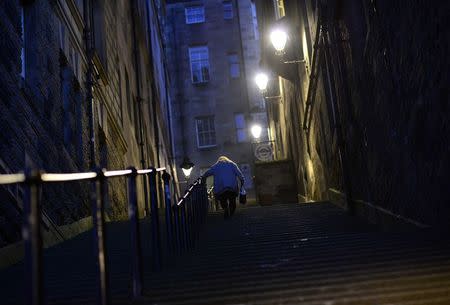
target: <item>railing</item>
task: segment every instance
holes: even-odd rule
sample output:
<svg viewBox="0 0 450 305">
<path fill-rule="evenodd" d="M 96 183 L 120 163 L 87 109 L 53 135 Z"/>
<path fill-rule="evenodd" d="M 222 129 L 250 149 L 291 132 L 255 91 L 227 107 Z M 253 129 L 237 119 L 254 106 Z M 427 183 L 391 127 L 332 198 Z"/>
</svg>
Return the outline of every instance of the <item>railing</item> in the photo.
<svg viewBox="0 0 450 305">
<path fill-rule="evenodd" d="M 109 178 L 128 177 L 128 211 L 131 228 L 130 232 L 132 260 L 132 297 L 136 298 L 142 295 L 143 276 L 142 271 L 142 251 L 140 242 L 141 238 L 139 222 L 137 189 L 136 184 L 137 176 L 149 175 L 150 193 L 150 206 L 152 237 L 152 264 L 153 270 L 159 271 L 162 267 L 161 236 L 158 209 L 158 197 L 157 176 L 160 172 L 164 187 L 164 197 L 167 247 L 170 252 L 179 254 L 192 248 L 198 238 L 200 226 L 204 223 L 208 209 L 208 196 L 205 184 L 199 179 L 194 182 L 178 202 L 172 203 L 170 188 L 170 182 L 171 176 L 162 168 L 138 169 L 131 167 L 125 170 L 108 171 L 101 169 L 96 171 L 79 173 L 46 173 L 41 171 L 28 169 L 23 173 L 0 175 L 0 185 L 23 183 L 25 189 L 23 205 L 24 218 L 22 231 L 25 250 L 24 262 L 25 266 L 25 290 L 26 304 L 43 305 L 43 275 L 41 223 L 41 209 L 39 199 L 39 188 L 46 183 L 62 183 L 76 181 L 91 181 L 93 186 L 92 193 L 92 203 L 93 229 L 95 245 L 96 269 L 98 288 L 97 303 L 103 305 L 110 304 L 108 276 L 108 267 L 106 263 L 105 226 L 104 208 L 107 195 L 107 182 Z"/>
</svg>

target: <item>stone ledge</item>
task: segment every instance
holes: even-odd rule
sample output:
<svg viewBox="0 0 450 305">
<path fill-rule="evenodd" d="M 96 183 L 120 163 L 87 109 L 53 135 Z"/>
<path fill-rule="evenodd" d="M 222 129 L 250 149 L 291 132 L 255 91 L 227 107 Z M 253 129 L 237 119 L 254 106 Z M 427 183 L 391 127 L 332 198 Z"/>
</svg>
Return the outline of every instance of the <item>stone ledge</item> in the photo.
<svg viewBox="0 0 450 305">
<path fill-rule="evenodd" d="M 409 218 L 394 213 L 386 209 L 362 200 L 353 200 L 354 206 L 354 214 L 358 217 L 362 218 L 374 224 L 380 225 L 384 229 L 388 230 L 393 228 L 400 229 L 429 228 L 429 225 L 421 223 Z M 345 194 L 335 189 L 330 188 L 328 193 L 330 202 L 344 209 L 347 209 Z"/>
</svg>

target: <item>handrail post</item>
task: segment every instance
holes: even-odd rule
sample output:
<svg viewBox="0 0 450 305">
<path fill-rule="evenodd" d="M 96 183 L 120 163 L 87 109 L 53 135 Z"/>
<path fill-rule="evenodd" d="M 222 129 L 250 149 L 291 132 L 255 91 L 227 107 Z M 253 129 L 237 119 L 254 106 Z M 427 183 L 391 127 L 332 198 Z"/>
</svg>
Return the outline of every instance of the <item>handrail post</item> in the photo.
<svg viewBox="0 0 450 305">
<path fill-rule="evenodd" d="M 206 221 L 207 214 L 209 206 L 208 207 L 207 195 L 207 191 L 204 183 L 200 183 L 199 192 L 201 194 L 199 194 L 201 201 L 202 206 L 201 211 L 202 223 L 203 225 Z"/>
<path fill-rule="evenodd" d="M 177 254 L 180 254 L 182 248 L 181 241 L 180 222 L 180 210 L 178 205 L 176 203 L 173 207 L 174 223 L 174 229 L 175 233 L 176 245 L 175 249 Z"/>
<path fill-rule="evenodd" d="M 200 208 L 198 198 L 198 185 L 197 183 L 194 187 L 192 195 L 192 199 L 191 203 L 193 208 L 194 231 L 193 230 L 194 236 L 194 240 L 196 244 L 197 241 L 199 236 L 200 220 Z"/>
<path fill-rule="evenodd" d="M 208 213 L 210 210 L 209 200 L 208 196 L 208 192 L 206 183 L 203 183 L 203 195 L 205 203 L 205 223 L 207 218 Z"/>
<path fill-rule="evenodd" d="M 188 248 L 190 251 L 193 247 L 194 243 L 194 222 L 192 200 L 192 193 L 191 191 L 186 198 L 186 212 L 188 232 Z"/>
<path fill-rule="evenodd" d="M 139 215 L 137 197 L 136 181 L 137 177 L 137 171 L 135 167 L 128 167 L 132 172 L 132 174 L 128 176 L 128 197 L 129 203 L 128 210 L 130 225 L 131 243 L 132 265 L 132 288 L 133 298 L 139 298 L 142 294 L 142 263 L 140 235 L 139 220 Z"/>
<path fill-rule="evenodd" d="M 161 271 L 161 243 L 159 223 L 158 205 L 157 184 L 156 180 L 157 172 L 155 168 L 152 168 L 152 172 L 150 174 L 150 188 L 151 210 L 151 218 L 152 240 L 151 238 L 152 244 L 152 255 L 153 253 L 152 266 L 153 270 L 157 271 Z"/>
<path fill-rule="evenodd" d="M 97 303 L 100 305 L 106 305 L 110 303 L 109 296 L 109 284 L 107 263 L 106 256 L 106 247 L 105 242 L 106 238 L 105 231 L 104 204 L 107 180 L 104 174 L 104 169 L 97 169 L 97 177 L 94 183 L 94 191 L 92 194 L 92 199 L 94 243 L 94 251 L 96 259 L 97 268 L 98 290 Z"/>
<path fill-rule="evenodd" d="M 42 258 L 42 239 L 40 227 L 41 219 L 41 215 L 39 199 L 39 189 L 41 182 L 41 172 L 34 170 L 26 169 L 25 173 L 26 177 L 25 184 L 24 202 L 23 209 L 24 214 L 23 231 L 22 231 L 25 249 L 25 267 L 26 289 L 26 304 L 37 305 L 43 304 Z"/>
<path fill-rule="evenodd" d="M 187 197 L 183 202 L 180 209 L 181 215 L 181 223 L 183 239 L 184 240 L 183 245 L 183 250 L 184 250 L 188 251 L 190 246 L 189 233 L 189 221 L 188 216 Z M 187 193 L 187 192 L 188 191 L 184 192 Z"/>
<path fill-rule="evenodd" d="M 173 249 L 172 245 L 173 241 L 172 220 L 171 194 L 170 193 L 170 184 L 169 186 L 171 176 L 165 170 L 162 176 L 162 178 L 164 185 L 164 191 L 165 211 L 166 229 L 167 237 L 166 235 L 167 241 L 167 245 L 169 252 Z"/>
</svg>

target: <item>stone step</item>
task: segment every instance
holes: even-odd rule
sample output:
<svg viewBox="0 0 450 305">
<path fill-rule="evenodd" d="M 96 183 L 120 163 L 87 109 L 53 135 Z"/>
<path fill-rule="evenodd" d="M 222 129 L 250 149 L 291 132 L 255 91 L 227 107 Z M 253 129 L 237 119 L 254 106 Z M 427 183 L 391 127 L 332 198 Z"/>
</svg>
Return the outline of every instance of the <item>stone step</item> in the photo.
<svg viewBox="0 0 450 305">
<path fill-rule="evenodd" d="M 365 304 L 369 305 L 392 304 L 450 304 L 450 240 L 427 230 L 413 230 L 409 232 L 386 232 L 349 216 L 342 210 L 328 203 L 310 204 L 291 204 L 262 207 L 239 207 L 233 218 L 224 221 L 222 211 L 211 212 L 196 250 L 181 256 L 172 256 L 165 252 L 165 268 L 163 272 L 155 273 L 149 270 L 150 255 L 149 222 L 142 222 L 144 265 L 144 296 L 133 304 L 321 304 Z M 95 304 L 96 289 L 91 235 L 87 233 L 46 251 L 45 258 L 47 304 Z M 108 261 L 111 267 L 110 275 L 112 304 L 130 304 L 130 259 L 128 229 L 127 223 L 108 224 Z M 0 271 L 2 304 L 21 304 L 23 266 L 19 265 Z"/>
</svg>

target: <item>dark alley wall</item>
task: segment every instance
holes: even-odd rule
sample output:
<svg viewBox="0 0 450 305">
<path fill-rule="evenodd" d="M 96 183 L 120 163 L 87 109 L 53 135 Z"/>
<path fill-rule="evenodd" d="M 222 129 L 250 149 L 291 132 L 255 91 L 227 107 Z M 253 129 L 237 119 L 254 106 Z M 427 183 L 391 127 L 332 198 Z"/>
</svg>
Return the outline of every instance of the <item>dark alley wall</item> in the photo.
<svg viewBox="0 0 450 305">
<path fill-rule="evenodd" d="M 450 158 L 448 91 L 449 78 L 448 47 L 448 27 L 444 27 L 449 2 L 404 1 L 295 1 L 285 0 L 286 14 L 284 19 L 298 28 L 292 41 L 306 63 L 297 65 L 293 72 L 273 61 L 272 54 L 265 54 L 266 64 L 275 74 L 282 76 L 282 106 L 280 112 L 290 119 L 283 126 L 288 136 L 279 144 L 291 147 L 290 156 L 296 165 L 300 194 L 308 199 L 329 199 L 329 189 L 335 189 L 354 201 L 370 203 L 396 214 L 429 225 L 441 224 L 447 227 L 450 216 L 449 200 Z M 276 18 L 268 11 L 273 2 L 261 0 L 259 4 L 259 17 L 267 31 L 273 26 Z M 303 127 L 308 100 L 312 104 L 311 127 L 305 131 Z M 311 91 L 311 74 L 315 71 L 318 76 L 317 90 Z M 313 66 L 314 48 L 318 49 L 317 68 Z M 268 42 L 263 42 L 262 47 L 267 49 Z M 320 37 L 315 47 L 316 34 Z M 318 21 L 321 29 L 316 31 Z"/>
<path fill-rule="evenodd" d="M 353 197 L 375 203 L 396 213 L 430 224 L 436 221 L 446 223 L 450 218 L 448 182 L 450 178 L 450 133 L 448 99 L 449 69 L 448 28 L 444 27 L 445 12 L 449 11 L 450 7 L 447 1 L 436 2 L 432 5 L 425 1 L 393 1 L 362 2 L 366 6 L 360 6 L 350 1 L 343 1 L 336 9 L 337 22 L 333 25 L 336 41 L 342 41 L 338 46 L 336 59 L 342 70 L 342 89 L 341 107 L 343 127 L 347 150 Z"/>
</svg>

